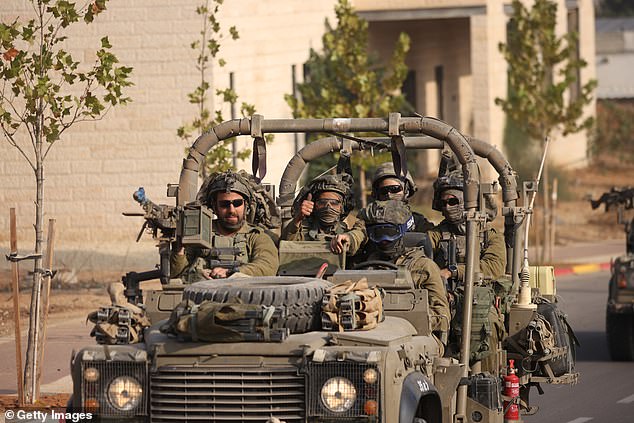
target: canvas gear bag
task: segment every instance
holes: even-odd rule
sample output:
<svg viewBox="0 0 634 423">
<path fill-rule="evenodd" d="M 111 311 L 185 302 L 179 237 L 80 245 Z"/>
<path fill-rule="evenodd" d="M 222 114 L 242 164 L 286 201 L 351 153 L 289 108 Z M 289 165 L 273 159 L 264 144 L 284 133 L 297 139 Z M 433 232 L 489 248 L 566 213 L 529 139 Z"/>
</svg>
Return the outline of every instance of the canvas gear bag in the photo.
<svg viewBox="0 0 634 423">
<path fill-rule="evenodd" d="M 239 299 L 235 298 L 229 302 L 221 303 L 206 301 L 196 304 L 190 300 L 185 300 L 175 307 L 168 321 L 159 328 L 161 332 L 176 336 L 183 341 L 202 342 L 283 342 L 289 334 L 289 329 L 282 327 L 286 312 L 284 308 L 254 304 L 243 304 Z"/>
<path fill-rule="evenodd" d="M 150 326 L 150 321 L 145 315 L 123 305 L 114 305 L 109 307 L 102 307 L 98 310 L 93 312 L 88 315 L 87 320 L 95 324 L 90 334 L 95 337 L 98 344 L 114 345 L 115 344 L 131 344 L 141 342 L 144 328 Z"/>
<path fill-rule="evenodd" d="M 327 289 L 322 301 L 322 329 L 327 330 L 336 330 L 340 332 L 354 330 L 367 330 L 375 328 L 378 324 L 384 320 L 383 297 L 381 290 L 377 287 L 369 288 L 366 277 L 355 282 L 350 280 Z"/>
</svg>

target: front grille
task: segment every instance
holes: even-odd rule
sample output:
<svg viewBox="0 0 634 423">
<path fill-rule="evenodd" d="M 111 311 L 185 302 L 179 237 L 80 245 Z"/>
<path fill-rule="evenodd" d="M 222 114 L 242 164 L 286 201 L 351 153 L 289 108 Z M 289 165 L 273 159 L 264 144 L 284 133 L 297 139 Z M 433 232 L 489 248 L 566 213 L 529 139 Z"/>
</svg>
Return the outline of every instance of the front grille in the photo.
<svg viewBox="0 0 634 423">
<path fill-rule="evenodd" d="M 380 398 L 380 376 L 375 383 L 369 384 L 364 382 L 363 375 L 366 369 L 372 368 L 378 371 L 376 365 L 365 363 L 348 361 L 321 362 L 310 362 L 308 366 L 308 372 L 310 383 L 308 398 L 308 413 L 309 417 L 318 417 L 342 419 L 351 419 L 355 420 L 364 419 L 370 419 L 374 416 L 367 415 L 364 406 L 367 401 L 376 401 L 377 407 L 377 416 L 380 416 L 381 409 Z M 326 408 L 321 399 L 321 392 L 322 388 L 327 381 L 334 377 L 342 377 L 349 380 L 354 386 L 356 391 L 356 399 L 351 408 L 344 412 L 333 412 Z"/>
<path fill-rule="evenodd" d="M 81 402 L 84 410 L 95 413 L 103 417 L 121 417 L 141 415 L 147 415 L 147 406 L 145 393 L 146 387 L 147 364 L 145 361 L 141 362 L 119 361 L 83 361 L 81 364 L 81 372 L 82 376 L 81 385 Z M 123 376 L 128 376 L 137 380 L 141 386 L 143 393 L 143 397 L 137 407 L 130 410 L 123 411 L 113 407 L 107 397 L 110 384 L 114 379 Z M 95 368 L 98 372 L 99 377 L 93 382 L 86 381 L 83 377 L 87 368 Z"/>
<path fill-rule="evenodd" d="M 178 366 L 164 366 L 151 375 L 150 389 L 151 393 L 150 410 L 152 422 L 199 421 L 256 421 L 263 422 L 272 417 L 288 422 L 304 421 L 305 382 L 303 376 L 299 376 L 295 367 L 271 368 L 182 367 Z"/>
</svg>

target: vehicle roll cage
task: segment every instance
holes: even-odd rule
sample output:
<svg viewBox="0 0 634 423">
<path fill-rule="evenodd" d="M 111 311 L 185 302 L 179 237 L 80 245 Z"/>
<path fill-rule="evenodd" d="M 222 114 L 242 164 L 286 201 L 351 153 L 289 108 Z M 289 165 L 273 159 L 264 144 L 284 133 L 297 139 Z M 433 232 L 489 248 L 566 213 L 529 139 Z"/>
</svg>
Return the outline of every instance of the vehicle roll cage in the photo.
<svg viewBox="0 0 634 423">
<path fill-rule="evenodd" d="M 519 286 L 519 272 L 522 255 L 522 231 L 526 210 L 517 207 L 518 192 L 516 174 L 502 153 L 493 146 L 483 141 L 462 135 L 457 129 L 442 121 L 429 117 L 403 117 L 398 113 L 391 113 L 387 118 L 275 119 L 267 120 L 260 115 L 227 121 L 210 129 L 197 138 L 190 148 L 188 155 L 183 161 L 176 198 L 178 207 L 195 201 L 198 188 L 199 172 L 210 149 L 221 141 L 240 135 L 250 135 L 253 139 L 253 174 L 261 180 L 266 174 L 266 145 L 263 141 L 264 133 L 322 133 L 331 135 L 307 144 L 290 160 L 280 180 L 277 204 L 281 209 L 283 218 L 289 218 L 298 180 L 307 164 L 321 156 L 344 149 L 348 152 L 373 148 L 383 148 L 391 152 L 397 173 L 404 177 L 407 170 L 404 155 L 406 149 L 450 149 L 460 164 L 464 178 L 464 193 L 466 217 L 466 235 L 467 251 L 464 282 L 465 296 L 463 315 L 463 333 L 470 333 L 474 281 L 479 271 L 480 244 L 478 235 L 484 230 L 485 214 L 479 209 L 480 183 L 480 170 L 475 156 L 485 158 L 498 173 L 504 206 L 507 265 L 506 271 L 512 275 L 514 287 Z M 461 342 L 460 362 L 464 365 L 464 377 L 468 376 L 470 343 L 470 337 L 464 335 Z M 466 386 L 460 386 L 458 393 L 458 411 L 466 410 Z M 363 138 L 370 132 L 383 136 L 378 138 Z M 364 136 L 349 136 L 357 133 Z"/>
</svg>

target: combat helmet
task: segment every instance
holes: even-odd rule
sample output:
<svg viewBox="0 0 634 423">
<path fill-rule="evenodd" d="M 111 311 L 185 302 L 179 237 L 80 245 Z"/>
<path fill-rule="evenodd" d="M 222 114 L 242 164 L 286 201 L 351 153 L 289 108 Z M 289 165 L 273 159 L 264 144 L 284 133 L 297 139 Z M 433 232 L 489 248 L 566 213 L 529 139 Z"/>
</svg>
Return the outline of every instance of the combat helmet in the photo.
<svg viewBox="0 0 634 423">
<path fill-rule="evenodd" d="M 398 200 L 378 200 L 371 203 L 359 212 L 359 217 L 363 219 L 366 225 L 368 236 L 371 240 L 376 242 L 387 241 L 393 241 L 401 237 L 414 226 L 414 221 L 410 207 L 405 202 Z"/>
<path fill-rule="evenodd" d="M 198 192 L 197 199 L 200 202 L 209 206 L 213 206 L 213 197 L 219 192 L 236 192 L 242 195 L 247 203 L 253 198 L 253 192 L 250 187 L 245 171 L 235 172 L 231 170 L 222 172 L 216 172 L 210 175 L 205 181 Z"/>
<path fill-rule="evenodd" d="M 432 204 L 432 210 L 442 211 L 441 198 L 442 193 L 447 190 L 452 189 L 463 191 L 464 187 L 464 181 L 462 173 L 458 170 L 454 170 L 436 179 L 433 184 L 434 194 Z"/>
<path fill-rule="evenodd" d="M 351 210 L 355 208 L 355 202 L 353 192 L 354 181 L 351 175 L 344 173 L 339 174 L 334 174 L 323 175 L 316 178 L 303 188 L 297 196 L 293 204 L 293 209 L 297 211 L 300 207 L 302 201 L 306 198 L 309 193 L 312 194 L 313 199 L 320 193 L 326 191 L 331 192 L 335 192 L 341 195 L 343 199 L 343 211 L 341 217 L 343 218 L 348 215 Z"/>
<path fill-rule="evenodd" d="M 417 187 L 410 173 L 406 176 L 403 185 L 403 179 L 397 176 L 392 162 L 385 162 L 378 166 L 373 176 L 372 183 L 372 198 L 378 198 L 377 187 L 378 182 L 386 178 L 393 178 L 399 180 L 404 187 L 405 198 L 410 198 L 417 191 Z"/>
</svg>

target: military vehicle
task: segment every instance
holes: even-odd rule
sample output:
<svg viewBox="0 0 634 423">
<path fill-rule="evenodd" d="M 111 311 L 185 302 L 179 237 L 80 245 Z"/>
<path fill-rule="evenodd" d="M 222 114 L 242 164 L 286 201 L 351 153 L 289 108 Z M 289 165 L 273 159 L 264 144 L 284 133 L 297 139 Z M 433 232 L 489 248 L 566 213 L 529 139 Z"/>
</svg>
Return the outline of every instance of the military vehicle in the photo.
<svg viewBox="0 0 634 423">
<path fill-rule="evenodd" d="M 629 221 L 625 216 L 626 210 L 634 210 L 634 188 L 630 187 L 619 188 L 613 187 L 610 191 L 606 192 L 597 200 L 590 200 L 593 210 L 604 204 L 606 213 L 616 207 L 618 223 L 623 225 L 626 233 L 626 254 L 618 257 L 611 263 L 611 273 L 606 311 L 606 328 L 608 347 L 611 359 L 617 361 L 634 361 L 634 216 Z"/>
<path fill-rule="evenodd" d="M 387 118 L 265 119 L 260 115 L 224 122 L 197 138 L 184 160 L 178 184 L 168 185 L 168 196 L 176 197 L 175 205 L 155 205 L 139 191 L 134 196 L 143 206 L 147 225 L 159 242 L 159 268 L 124 276 L 126 301 L 144 308 L 152 323 L 143 333 L 142 342 L 127 345 L 126 320 L 119 317 L 116 342 L 88 346 L 76 352 L 71 359 L 73 394 L 67 407 L 74 411 L 90 411 L 104 420 L 165 422 L 182 421 L 252 421 L 317 422 L 340 421 L 429 423 L 522 421 L 521 415 L 537 412 L 529 402 L 529 391 L 543 383 L 566 384 L 575 383 L 573 334 L 557 304 L 553 268 L 529 267 L 524 242 L 531 213 L 529 198 L 536 193 L 536 180 L 522 184 L 523 204 L 512 167 L 494 145 L 466 136 L 442 121 L 426 117 L 405 117 L 393 112 Z M 253 175 L 261 179 L 266 172 L 266 147 L 263 134 L 300 133 L 325 136 L 308 144 L 291 159 L 283 172 L 277 197 L 271 187 L 262 190 L 275 198 L 282 222 L 288 221 L 301 173 L 312 160 L 339 152 L 339 169 L 345 169 L 351 156 L 362 150 L 389 151 L 397 174 L 407 176 L 407 152 L 419 149 L 438 149 L 454 156 L 464 176 L 467 247 L 461 334 L 459 357 L 445 357 L 441 341 L 431 332 L 426 290 L 413 285 L 410 272 L 387 263 L 381 270 L 373 263 L 361 263 L 354 269 L 346 269 L 345 257 L 331 257 L 325 244 L 290 244 L 280 241 L 280 276 L 204 281 L 188 284 L 170 278 L 169 259 L 172 240 L 204 246 L 209 244 L 211 212 L 196 202 L 199 181 L 198 172 L 207 152 L 219 142 L 242 134 L 253 137 Z M 183 298 L 193 303 L 224 303 L 237 296 L 245 303 L 262 304 L 262 313 L 255 313 L 234 328 L 242 335 L 240 342 L 193 342 L 160 332 L 161 325 Z M 320 329 L 322 296 L 331 284 L 364 278 L 382 290 L 385 319 L 373 329 L 336 331 Z M 498 185 L 501 189 L 508 262 L 505 279 L 485 281 L 479 271 L 479 239 L 487 220 L 481 197 L 494 191 Z M 490 308 L 505 316 L 505 335 L 488 352 L 495 362 L 492 371 L 483 371 L 480 360 L 472 355 L 472 347 L 494 330 L 485 317 Z M 499 184 L 481 182 L 478 156 L 488 162 L 499 175 Z M 163 289 L 139 291 L 140 281 L 159 278 Z M 322 278 L 315 278 L 314 264 L 330 263 Z M 516 370 L 509 369 L 508 360 L 514 359 Z"/>
</svg>

